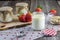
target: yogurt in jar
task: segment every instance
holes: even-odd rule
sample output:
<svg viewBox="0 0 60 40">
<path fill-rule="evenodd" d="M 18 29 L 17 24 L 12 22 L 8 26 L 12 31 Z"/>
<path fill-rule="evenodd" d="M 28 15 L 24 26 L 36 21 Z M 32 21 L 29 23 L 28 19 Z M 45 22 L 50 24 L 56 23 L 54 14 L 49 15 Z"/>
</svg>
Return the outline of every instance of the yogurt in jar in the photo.
<svg viewBox="0 0 60 40">
<path fill-rule="evenodd" d="M 41 30 L 45 29 L 45 16 L 43 12 L 33 12 L 32 19 L 32 28 L 35 30 Z"/>
</svg>

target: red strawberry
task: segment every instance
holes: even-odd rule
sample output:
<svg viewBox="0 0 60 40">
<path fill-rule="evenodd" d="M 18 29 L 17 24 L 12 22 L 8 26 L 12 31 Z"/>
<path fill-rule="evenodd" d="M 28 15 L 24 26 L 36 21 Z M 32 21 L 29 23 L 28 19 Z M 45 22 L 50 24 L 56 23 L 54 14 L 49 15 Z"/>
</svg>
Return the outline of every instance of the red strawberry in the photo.
<svg viewBox="0 0 60 40">
<path fill-rule="evenodd" d="M 19 17 L 19 21 L 23 22 L 27 21 L 25 19 L 25 15 L 23 14 L 22 13 Z"/>
<path fill-rule="evenodd" d="M 31 22 L 32 20 L 32 14 L 29 12 L 27 13 L 25 19 L 26 17 L 26 22 Z"/>
<path fill-rule="evenodd" d="M 36 8 L 35 12 L 36 11 L 37 12 L 41 12 L 43 10 L 40 8 Z"/>
<path fill-rule="evenodd" d="M 49 11 L 50 13 L 55 15 L 56 14 L 56 10 L 54 9 L 53 9 Z"/>
</svg>

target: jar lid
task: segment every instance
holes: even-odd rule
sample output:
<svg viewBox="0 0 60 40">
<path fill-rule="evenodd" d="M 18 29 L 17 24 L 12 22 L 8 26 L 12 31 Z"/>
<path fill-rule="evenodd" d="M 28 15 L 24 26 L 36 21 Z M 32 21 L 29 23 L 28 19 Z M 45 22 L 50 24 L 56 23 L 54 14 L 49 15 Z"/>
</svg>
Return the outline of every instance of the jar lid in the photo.
<svg viewBox="0 0 60 40">
<path fill-rule="evenodd" d="M 28 3 L 20 2 L 22 3 L 16 3 L 16 6 L 21 6 L 25 7 L 28 6 Z"/>
<path fill-rule="evenodd" d="M 4 7 L 0 7 L 0 11 L 12 11 L 14 9 L 11 7 L 6 6 Z"/>
</svg>

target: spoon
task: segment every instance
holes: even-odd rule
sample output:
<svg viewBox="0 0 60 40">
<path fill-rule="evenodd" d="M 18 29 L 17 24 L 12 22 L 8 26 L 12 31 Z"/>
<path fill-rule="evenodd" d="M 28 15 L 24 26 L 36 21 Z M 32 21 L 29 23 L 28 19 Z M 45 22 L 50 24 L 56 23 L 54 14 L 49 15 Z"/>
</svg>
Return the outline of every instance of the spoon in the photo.
<svg viewBox="0 0 60 40">
<path fill-rule="evenodd" d="M 26 36 L 26 34 L 24 34 L 24 31 L 20 31 L 19 35 L 17 32 L 16 36 L 19 38 Z"/>
</svg>

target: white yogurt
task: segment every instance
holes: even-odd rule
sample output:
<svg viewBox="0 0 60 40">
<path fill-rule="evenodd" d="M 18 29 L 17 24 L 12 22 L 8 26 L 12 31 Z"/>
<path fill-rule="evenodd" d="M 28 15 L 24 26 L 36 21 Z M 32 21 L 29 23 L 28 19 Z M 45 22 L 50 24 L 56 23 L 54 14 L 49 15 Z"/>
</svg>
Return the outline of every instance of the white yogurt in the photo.
<svg viewBox="0 0 60 40">
<path fill-rule="evenodd" d="M 45 29 L 45 17 L 43 12 L 37 13 L 38 12 L 34 12 L 32 18 L 32 28 L 35 30 L 41 30 Z"/>
</svg>

